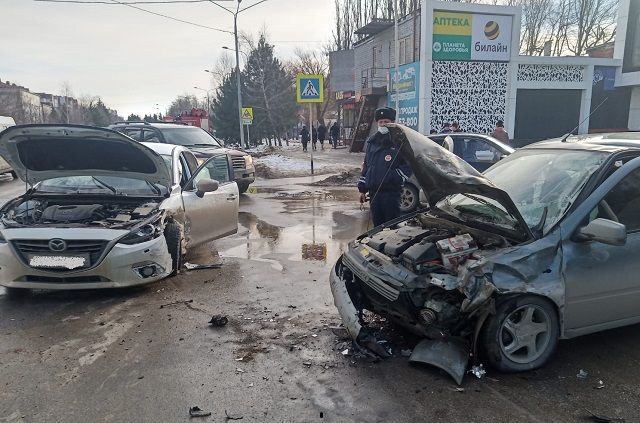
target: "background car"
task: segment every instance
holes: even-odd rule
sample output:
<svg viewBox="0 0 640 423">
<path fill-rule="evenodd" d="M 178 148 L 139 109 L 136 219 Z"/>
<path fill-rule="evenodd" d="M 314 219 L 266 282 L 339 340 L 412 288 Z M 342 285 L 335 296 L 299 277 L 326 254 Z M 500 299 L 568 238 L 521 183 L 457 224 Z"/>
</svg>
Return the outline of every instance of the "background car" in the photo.
<svg viewBox="0 0 640 423">
<path fill-rule="evenodd" d="M 25 194 L 6 203 L 0 210 L 0 284 L 14 291 L 18 289 L 85 289 L 122 287 L 154 282 L 180 270 L 184 255 L 202 244 L 237 231 L 239 198 L 237 184 L 230 179 L 231 171 L 226 154 L 212 156 L 199 166 L 194 155 L 185 147 L 163 144 L 144 144 L 109 129 L 73 125 L 20 125 L 0 133 L 0 153 L 12 166 L 20 178 L 31 186 Z"/>
<path fill-rule="evenodd" d="M 108 127 L 141 142 L 162 143 L 185 146 L 191 150 L 200 163 L 213 155 L 227 154 L 232 171 L 231 179 L 236 182 L 241 193 L 246 192 L 250 184 L 255 181 L 255 169 L 252 156 L 240 150 L 225 148 L 219 141 L 206 131 L 198 127 L 190 126 L 185 123 L 169 123 L 159 122 L 151 123 L 144 121 L 125 121 L 112 124 Z"/>
<path fill-rule="evenodd" d="M 431 135 L 428 137 L 442 147 L 445 143 L 445 137 L 450 136 L 453 141 L 453 153 L 464 160 L 477 170 L 481 172 L 487 169 L 501 159 L 507 156 L 515 151 L 515 149 L 488 135 L 468 133 L 448 133 Z M 400 208 L 401 213 L 408 213 L 417 209 L 420 204 L 424 205 L 426 201 L 415 176 L 413 176 L 405 182 L 401 193 Z"/>
</svg>

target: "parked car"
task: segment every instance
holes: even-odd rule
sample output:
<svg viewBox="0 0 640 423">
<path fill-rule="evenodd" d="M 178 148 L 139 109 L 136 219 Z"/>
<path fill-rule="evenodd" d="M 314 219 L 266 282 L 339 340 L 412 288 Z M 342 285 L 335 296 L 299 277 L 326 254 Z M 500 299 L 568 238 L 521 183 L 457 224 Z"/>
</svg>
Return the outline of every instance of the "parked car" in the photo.
<svg viewBox="0 0 640 423">
<path fill-rule="evenodd" d="M 361 346 L 384 356 L 386 352 L 362 317 L 365 309 L 381 315 L 424 337 L 411 354 L 410 361 L 428 363 L 446 370 L 460 384 L 473 350 L 474 364 L 485 363 L 507 373 L 537 369 L 550 359 L 559 340 L 640 322 L 640 176 L 640 132 L 578 136 L 545 141 L 520 149 L 481 174 L 455 155 L 429 141 L 426 137 L 399 127 L 390 128 L 394 144 L 400 147 L 428 196 L 431 207 L 377 227 L 354 240 L 332 270 L 330 281 L 335 303 L 351 337 Z"/>
<path fill-rule="evenodd" d="M 236 182 L 241 193 L 246 192 L 250 184 L 255 181 L 255 169 L 252 156 L 245 152 L 235 149 L 224 148 L 222 143 L 206 131 L 200 128 L 181 123 L 167 123 L 163 122 L 151 123 L 143 121 L 127 121 L 123 122 L 117 122 L 109 127 L 130 137 L 137 141 L 156 143 L 164 143 L 185 146 L 191 150 L 200 163 L 213 155 L 226 154 L 229 160 L 229 164 L 233 170 L 231 179 Z"/>
<path fill-rule="evenodd" d="M 507 156 L 515 151 L 512 147 L 488 135 L 468 133 L 449 133 L 445 134 L 440 134 L 430 135 L 429 139 L 444 147 L 446 137 L 450 136 L 453 142 L 453 153 L 464 160 L 479 172 L 483 172 L 498 161 Z M 424 200 L 420 194 L 420 186 L 416 177 L 412 176 L 409 180 L 405 182 L 401 195 L 400 209 L 402 213 L 408 213 L 413 211 L 423 204 Z"/>
<path fill-rule="evenodd" d="M 0 209 L 0 284 L 15 291 L 26 288 L 53 289 L 81 289 L 123 287 L 156 281 L 180 270 L 183 256 L 198 245 L 237 231 L 239 194 L 236 184 L 230 178 L 231 172 L 226 154 L 212 156 L 199 166 L 194 155 L 185 147 L 163 144 L 142 144 L 110 129 L 71 125 L 20 125 L 0 133 L 0 153 L 30 187 L 25 194 L 10 201 Z"/>
<path fill-rule="evenodd" d="M 10 166 L 4 159 L 0 158 L 0 174 L 10 174 L 14 179 L 17 177 L 15 173 Z M 12 126 L 15 126 L 15 121 L 12 117 L 0 116 L 0 132 Z"/>
</svg>

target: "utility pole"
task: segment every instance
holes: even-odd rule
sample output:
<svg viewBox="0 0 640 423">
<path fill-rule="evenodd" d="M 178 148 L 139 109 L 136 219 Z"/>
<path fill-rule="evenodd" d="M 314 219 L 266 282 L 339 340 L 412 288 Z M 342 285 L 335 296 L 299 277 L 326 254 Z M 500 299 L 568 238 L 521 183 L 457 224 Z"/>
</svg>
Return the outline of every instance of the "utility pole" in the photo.
<svg viewBox="0 0 640 423">
<path fill-rule="evenodd" d="M 395 49 L 395 74 L 393 79 L 392 77 L 392 85 L 395 81 L 395 106 L 396 112 L 398 119 L 400 114 L 399 105 L 398 83 L 399 81 L 399 39 L 398 4 L 398 0 L 394 0 L 394 27 Z"/>
<path fill-rule="evenodd" d="M 245 145 L 246 148 L 249 148 L 248 142 L 246 145 L 245 141 L 242 117 L 242 105 L 241 84 L 239 58 L 239 45 L 237 23 L 237 18 L 240 13 L 260 4 L 268 0 L 262 0 L 255 3 L 240 10 L 240 4 L 242 0 L 237 0 L 237 4 L 235 12 L 219 4 L 212 0 L 210 0 L 211 3 L 219 7 L 233 15 L 234 23 L 235 59 L 236 57 L 236 75 L 238 107 L 238 118 L 240 135 L 241 145 Z"/>
</svg>

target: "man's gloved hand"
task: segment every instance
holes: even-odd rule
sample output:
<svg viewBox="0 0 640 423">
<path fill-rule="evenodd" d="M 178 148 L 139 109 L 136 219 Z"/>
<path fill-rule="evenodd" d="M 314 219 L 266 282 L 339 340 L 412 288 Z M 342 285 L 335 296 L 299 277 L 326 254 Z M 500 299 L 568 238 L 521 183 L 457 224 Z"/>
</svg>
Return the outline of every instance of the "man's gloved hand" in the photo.
<svg viewBox="0 0 640 423">
<path fill-rule="evenodd" d="M 363 204 L 367 201 L 367 197 L 365 193 L 360 193 L 360 196 L 359 201 L 362 205 Z"/>
</svg>

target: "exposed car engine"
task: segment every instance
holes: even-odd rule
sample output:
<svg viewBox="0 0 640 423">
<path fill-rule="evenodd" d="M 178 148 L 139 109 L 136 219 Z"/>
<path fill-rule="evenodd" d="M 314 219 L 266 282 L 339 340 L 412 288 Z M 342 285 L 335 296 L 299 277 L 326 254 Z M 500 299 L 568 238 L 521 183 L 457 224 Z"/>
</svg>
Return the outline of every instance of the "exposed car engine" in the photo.
<svg viewBox="0 0 640 423">
<path fill-rule="evenodd" d="M 9 204 L 3 208 L 1 216 L 5 225 L 9 227 L 14 225 L 21 226 L 53 225 L 68 226 L 88 226 L 118 228 L 126 228 L 148 218 L 159 211 L 158 208 L 159 204 L 155 202 L 148 202 L 141 203 L 137 201 L 126 202 L 120 201 L 112 202 L 81 204 L 73 199 L 63 200 L 44 198 L 33 198 L 26 200 L 22 198 Z"/>
</svg>

